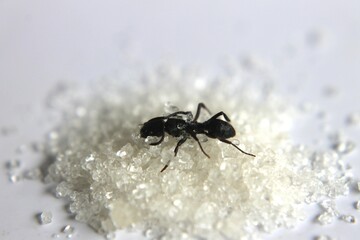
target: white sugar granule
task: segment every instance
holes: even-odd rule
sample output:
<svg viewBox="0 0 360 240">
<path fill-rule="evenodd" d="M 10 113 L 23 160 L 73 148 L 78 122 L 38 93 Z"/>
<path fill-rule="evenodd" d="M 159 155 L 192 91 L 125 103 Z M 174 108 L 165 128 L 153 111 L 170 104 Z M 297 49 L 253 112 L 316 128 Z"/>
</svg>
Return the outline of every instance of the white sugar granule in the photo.
<svg viewBox="0 0 360 240">
<path fill-rule="evenodd" d="M 52 217 L 53 217 L 51 212 L 47 211 L 43 212 L 41 212 L 37 217 L 40 224 L 45 225 L 43 224 L 48 224 L 52 222 Z"/>
<path fill-rule="evenodd" d="M 139 76 L 132 76 L 124 81 L 120 79 L 95 84 L 91 89 L 82 91 L 69 89 L 53 97 L 49 105 L 62 110 L 63 120 L 48 136 L 46 150 L 49 159 L 53 159 L 46 179 L 57 183 L 57 196 L 70 198 L 70 209 L 79 221 L 85 222 L 104 235 L 119 229 L 140 229 L 148 238 L 175 239 L 223 239 L 256 238 L 280 228 L 289 228 L 306 218 L 303 208 L 304 203 L 320 202 L 328 198 L 333 199 L 349 192 L 349 178 L 340 153 L 334 150 L 318 151 L 305 146 L 294 144 L 290 137 L 291 129 L 296 113 L 295 109 L 270 91 L 266 84 L 243 82 L 237 75 L 209 77 L 197 73 L 170 68 L 164 68 Z M 233 147 L 217 140 L 199 136 L 204 149 L 212 158 L 207 158 L 194 140 L 188 140 L 180 147 L 177 157 L 174 157 L 174 149 L 178 140 L 166 135 L 164 142 L 156 146 L 151 146 L 139 136 L 140 124 L 156 116 L 162 116 L 178 110 L 190 111 L 194 113 L 199 102 L 204 102 L 213 114 L 223 111 L 229 116 L 237 134 L 232 141 L 245 151 L 255 154 L 256 158 L 243 154 Z M 211 116 L 204 111 L 200 117 L 200 123 Z M 159 171 L 169 162 L 169 166 L 163 173 Z"/>
</svg>

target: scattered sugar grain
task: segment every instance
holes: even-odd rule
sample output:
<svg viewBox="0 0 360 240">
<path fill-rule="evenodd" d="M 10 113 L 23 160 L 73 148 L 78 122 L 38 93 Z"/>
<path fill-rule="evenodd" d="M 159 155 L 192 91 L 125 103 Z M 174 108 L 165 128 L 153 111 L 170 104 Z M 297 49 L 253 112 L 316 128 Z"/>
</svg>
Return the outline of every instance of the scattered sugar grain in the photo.
<svg viewBox="0 0 360 240">
<path fill-rule="evenodd" d="M 55 233 L 51 235 L 51 237 L 56 239 L 60 238 L 60 234 Z"/>
<path fill-rule="evenodd" d="M 355 209 L 360 210 L 360 200 L 356 202 L 355 203 Z"/>
<path fill-rule="evenodd" d="M 10 173 L 9 172 L 8 177 L 9 181 L 12 183 L 17 183 L 21 181 L 22 180 L 23 180 L 22 176 L 16 174 Z"/>
<path fill-rule="evenodd" d="M 316 236 L 315 239 L 316 240 L 331 240 L 331 238 L 329 236 L 325 235 L 318 235 L 320 236 Z"/>
<path fill-rule="evenodd" d="M 355 149 L 356 146 L 354 142 L 350 141 L 339 141 L 333 145 L 333 149 L 337 151 L 339 153 L 343 154 L 347 154 L 351 152 Z"/>
<path fill-rule="evenodd" d="M 52 217 L 53 217 L 51 212 L 47 211 L 45 211 L 41 213 L 38 216 L 38 220 L 41 225 L 50 224 L 52 221 Z"/>
<path fill-rule="evenodd" d="M 63 227 L 62 231 L 65 235 L 66 233 L 66 238 L 70 238 L 69 239 L 73 237 L 74 235 L 75 229 L 74 227 L 70 225 L 67 225 Z"/>
<path fill-rule="evenodd" d="M 115 240 L 116 238 L 116 233 L 115 232 L 111 232 L 106 234 L 106 239 L 109 240 Z"/>
<path fill-rule="evenodd" d="M 313 239 L 318 240 L 336 240 L 338 239 L 327 235 L 320 235 L 318 236 L 317 236 Z"/>
<path fill-rule="evenodd" d="M 360 126 L 360 112 L 355 112 L 351 113 L 347 116 L 346 121 L 347 125 L 352 126 Z"/>
<path fill-rule="evenodd" d="M 352 215 L 343 215 L 339 218 L 345 222 L 350 223 L 354 223 L 356 222 L 356 218 Z"/>
<path fill-rule="evenodd" d="M 21 161 L 18 159 L 13 159 L 11 160 L 6 162 L 5 165 L 6 169 L 10 171 L 12 171 L 20 167 L 21 165 Z"/>
<path fill-rule="evenodd" d="M 32 150 L 37 153 L 40 152 L 44 151 L 44 148 L 45 150 L 44 144 L 43 144 L 39 142 L 33 142 L 31 145 Z"/>
<path fill-rule="evenodd" d="M 25 152 L 28 148 L 29 147 L 25 144 L 21 144 L 23 145 L 19 145 L 16 149 L 17 150 L 15 150 L 17 154 L 21 154 Z"/>
<path fill-rule="evenodd" d="M 39 168 L 35 168 L 33 169 L 24 171 L 22 175 L 23 178 L 29 180 L 41 180 L 43 177 L 41 170 Z"/>
<path fill-rule="evenodd" d="M 335 217 L 335 216 L 334 212 L 330 212 L 326 211 L 324 212 L 317 217 L 317 221 L 322 225 L 325 225 L 330 224 L 334 221 Z"/>
</svg>

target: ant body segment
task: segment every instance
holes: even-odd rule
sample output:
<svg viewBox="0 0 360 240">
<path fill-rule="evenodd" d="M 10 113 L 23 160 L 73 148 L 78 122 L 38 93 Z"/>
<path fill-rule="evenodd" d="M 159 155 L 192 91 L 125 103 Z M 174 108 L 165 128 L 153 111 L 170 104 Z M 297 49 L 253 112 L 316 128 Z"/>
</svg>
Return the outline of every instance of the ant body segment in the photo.
<svg viewBox="0 0 360 240">
<path fill-rule="evenodd" d="M 176 156 L 180 146 L 191 136 L 198 144 L 202 152 L 209 158 L 211 157 L 204 151 L 199 140 L 196 135 L 199 134 L 203 134 L 210 138 L 217 139 L 227 144 L 230 144 L 236 148 L 244 154 L 255 157 L 255 155 L 244 151 L 227 139 L 235 136 L 235 130 L 229 122 L 231 121 L 224 112 L 219 112 L 203 123 L 197 122 L 201 109 L 205 109 L 209 114 L 210 112 L 208 109 L 203 103 L 199 103 L 194 118 L 190 111 L 178 111 L 162 117 L 155 117 L 144 123 L 140 131 L 140 135 L 143 139 L 149 136 L 160 137 L 159 141 L 149 144 L 152 145 L 159 145 L 164 139 L 165 133 L 166 133 L 174 137 L 181 137 L 174 150 L 175 157 Z M 162 172 L 168 167 L 167 163 L 161 171 Z M 226 121 L 218 119 L 222 115 Z"/>
</svg>

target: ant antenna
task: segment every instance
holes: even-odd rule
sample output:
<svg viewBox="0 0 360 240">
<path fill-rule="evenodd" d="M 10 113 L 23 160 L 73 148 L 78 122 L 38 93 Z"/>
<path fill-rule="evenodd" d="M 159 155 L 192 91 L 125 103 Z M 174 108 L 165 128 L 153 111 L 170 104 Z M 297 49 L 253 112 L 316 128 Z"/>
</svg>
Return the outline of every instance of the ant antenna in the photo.
<svg viewBox="0 0 360 240">
<path fill-rule="evenodd" d="M 236 148 L 244 154 L 254 157 L 256 157 L 255 155 L 244 151 L 230 141 L 229 141 L 225 139 L 218 139 L 221 141 L 225 143 L 230 144 Z"/>
</svg>

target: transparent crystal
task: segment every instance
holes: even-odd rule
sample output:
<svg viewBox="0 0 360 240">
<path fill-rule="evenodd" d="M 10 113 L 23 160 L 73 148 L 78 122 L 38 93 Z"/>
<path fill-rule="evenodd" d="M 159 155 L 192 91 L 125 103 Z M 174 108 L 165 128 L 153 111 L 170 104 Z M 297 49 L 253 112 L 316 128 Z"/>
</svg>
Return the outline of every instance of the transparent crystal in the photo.
<svg viewBox="0 0 360 240">
<path fill-rule="evenodd" d="M 344 221 L 350 223 L 355 223 L 356 221 L 355 217 L 351 215 L 342 215 L 340 218 Z"/>
<path fill-rule="evenodd" d="M 23 177 L 26 179 L 31 180 L 39 180 L 43 178 L 43 176 L 41 170 L 39 168 L 35 168 L 35 169 L 28 170 L 23 173 Z"/>
<path fill-rule="evenodd" d="M 73 234 L 75 230 L 75 228 L 70 225 L 67 225 L 63 227 L 62 232 L 68 235 L 71 234 Z"/>
<path fill-rule="evenodd" d="M 87 157 L 86 157 L 85 161 L 88 162 L 94 161 L 95 159 L 94 155 L 92 154 L 91 154 Z"/>
<path fill-rule="evenodd" d="M 345 154 L 352 152 L 355 148 L 356 144 L 350 141 L 341 141 L 337 143 L 334 146 L 334 150 L 335 150 L 340 153 Z"/>
<path fill-rule="evenodd" d="M 127 152 L 122 150 L 119 150 L 116 154 L 116 156 L 123 158 L 124 157 L 127 155 Z"/>
<path fill-rule="evenodd" d="M 48 224 L 52 222 L 52 213 L 47 211 L 40 213 L 38 216 L 39 223 L 43 225 L 46 224 Z"/>
<path fill-rule="evenodd" d="M 355 203 L 355 208 L 358 210 L 360 210 L 360 200 Z"/>
<path fill-rule="evenodd" d="M 319 235 L 321 236 L 317 236 L 316 235 L 315 240 L 331 240 L 331 238 L 329 236 L 325 235 Z"/>
<path fill-rule="evenodd" d="M 333 222 L 335 215 L 333 213 L 327 212 L 323 212 L 325 213 L 320 214 L 317 219 L 318 222 L 323 225 L 329 224 Z"/>
<path fill-rule="evenodd" d="M 356 112 L 349 114 L 346 120 L 347 124 L 350 125 L 359 126 L 360 124 L 360 112 Z"/>
<path fill-rule="evenodd" d="M 56 239 L 59 238 L 60 238 L 60 234 L 57 234 L 55 233 L 51 235 L 51 237 Z"/>
<path fill-rule="evenodd" d="M 106 234 L 106 239 L 109 240 L 115 240 L 116 238 L 116 233 L 115 232 L 111 232 Z"/>
<path fill-rule="evenodd" d="M 9 170 L 13 170 L 19 168 L 21 165 L 21 161 L 17 159 L 12 159 L 14 160 L 11 160 L 5 163 L 5 167 Z"/>
<path fill-rule="evenodd" d="M 18 175 L 14 174 L 10 174 L 9 177 L 9 181 L 12 183 L 16 183 L 22 180 L 22 177 Z"/>
<path fill-rule="evenodd" d="M 68 186 L 65 182 L 63 182 L 59 184 L 56 188 L 56 193 L 57 197 L 64 197 L 70 194 L 70 190 Z"/>
<path fill-rule="evenodd" d="M 25 152 L 27 150 L 28 146 L 24 144 L 21 145 L 16 148 L 16 153 L 21 154 Z"/>
</svg>

